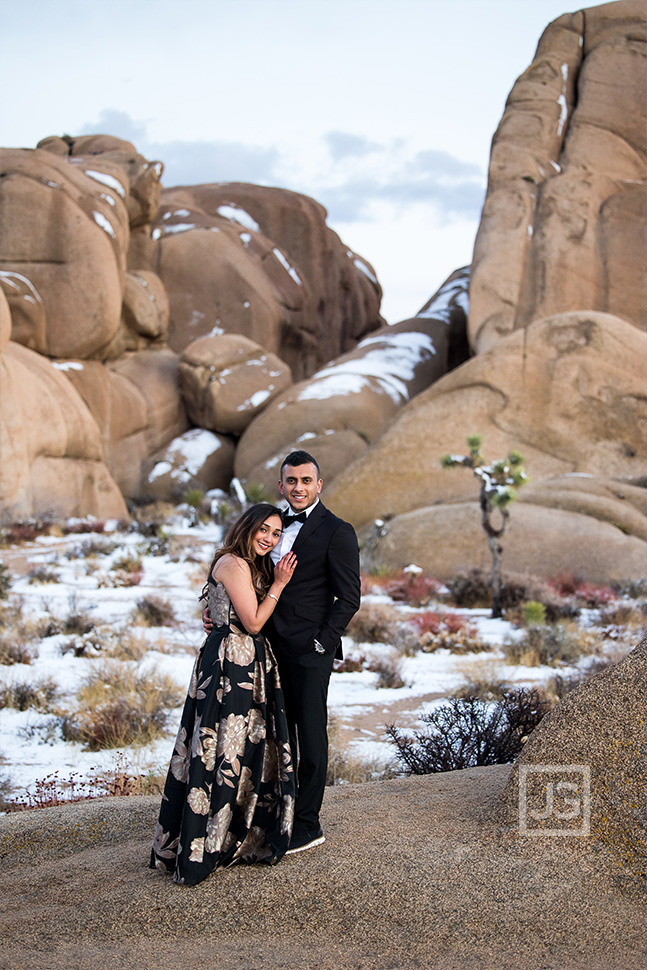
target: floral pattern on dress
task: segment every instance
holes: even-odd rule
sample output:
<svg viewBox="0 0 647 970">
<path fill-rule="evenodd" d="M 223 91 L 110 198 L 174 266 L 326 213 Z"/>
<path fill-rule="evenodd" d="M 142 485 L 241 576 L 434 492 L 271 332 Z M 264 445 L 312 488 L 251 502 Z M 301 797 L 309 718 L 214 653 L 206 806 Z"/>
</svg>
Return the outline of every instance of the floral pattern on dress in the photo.
<svg viewBox="0 0 647 970">
<path fill-rule="evenodd" d="M 242 625 L 222 586 L 210 582 L 207 603 L 215 625 L 200 651 L 194 667 L 170 763 L 151 855 L 151 866 L 172 872 L 175 882 L 196 885 L 215 869 L 236 863 L 279 862 L 288 847 L 294 816 L 295 782 L 283 696 L 275 660 L 263 636 L 251 636 Z"/>
</svg>

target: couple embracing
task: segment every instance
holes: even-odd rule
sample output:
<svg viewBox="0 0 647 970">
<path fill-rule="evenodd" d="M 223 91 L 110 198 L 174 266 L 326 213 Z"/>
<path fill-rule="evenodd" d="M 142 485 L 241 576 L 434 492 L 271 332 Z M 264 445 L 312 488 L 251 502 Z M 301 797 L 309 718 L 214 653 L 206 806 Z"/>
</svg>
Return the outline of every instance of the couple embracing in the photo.
<svg viewBox="0 0 647 970">
<path fill-rule="evenodd" d="M 334 658 L 341 655 L 341 636 L 360 604 L 359 552 L 354 529 L 325 508 L 319 497 L 323 486 L 317 461 L 304 450 L 288 454 L 281 467 L 279 490 L 290 506 L 286 514 L 266 503 L 249 508 L 227 533 L 223 546 L 216 551 L 203 592 L 207 604 L 202 618 L 208 635 L 196 661 L 168 773 L 150 864 L 171 871 L 175 881 L 194 886 L 217 868 L 240 862 L 278 862 L 283 855 L 313 848 L 325 841 L 319 818 L 327 775 L 327 694 Z"/>
</svg>

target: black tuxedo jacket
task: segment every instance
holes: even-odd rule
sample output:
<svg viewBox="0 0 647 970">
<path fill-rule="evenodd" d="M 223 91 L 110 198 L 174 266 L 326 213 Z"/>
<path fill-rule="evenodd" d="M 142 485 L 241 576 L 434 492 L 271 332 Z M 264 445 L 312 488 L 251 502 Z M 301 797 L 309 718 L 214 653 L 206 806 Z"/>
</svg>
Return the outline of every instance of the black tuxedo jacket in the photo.
<svg viewBox="0 0 647 970">
<path fill-rule="evenodd" d="M 282 592 L 266 630 L 278 660 L 289 660 L 314 653 L 314 639 L 318 640 L 328 654 L 341 654 L 341 637 L 349 622 L 360 606 L 360 583 L 358 542 L 353 527 L 333 514 L 319 501 L 299 531 L 293 547 L 298 563 L 291 579 Z"/>
</svg>

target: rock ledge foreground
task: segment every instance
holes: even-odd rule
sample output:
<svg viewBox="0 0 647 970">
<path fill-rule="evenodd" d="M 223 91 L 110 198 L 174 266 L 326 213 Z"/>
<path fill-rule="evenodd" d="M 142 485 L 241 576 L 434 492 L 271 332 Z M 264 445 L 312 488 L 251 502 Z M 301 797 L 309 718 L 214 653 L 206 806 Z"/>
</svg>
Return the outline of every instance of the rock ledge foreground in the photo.
<svg viewBox="0 0 647 970">
<path fill-rule="evenodd" d="M 104 799 L 0 818 L 4 893 L 0 966 L 5 970 L 81 970 L 178 968 L 340 970 L 485 968 L 541 970 L 643 969 L 647 958 L 644 928 L 647 917 L 647 899 L 639 882 L 627 875 L 601 844 L 578 838 L 519 838 L 517 826 L 497 824 L 490 809 L 498 804 L 511 772 L 509 765 L 329 789 L 323 812 L 328 842 L 322 848 L 284 859 L 278 867 L 239 868 L 216 874 L 196 888 L 182 888 L 146 865 L 158 804 L 157 797 Z"/>
</svg>

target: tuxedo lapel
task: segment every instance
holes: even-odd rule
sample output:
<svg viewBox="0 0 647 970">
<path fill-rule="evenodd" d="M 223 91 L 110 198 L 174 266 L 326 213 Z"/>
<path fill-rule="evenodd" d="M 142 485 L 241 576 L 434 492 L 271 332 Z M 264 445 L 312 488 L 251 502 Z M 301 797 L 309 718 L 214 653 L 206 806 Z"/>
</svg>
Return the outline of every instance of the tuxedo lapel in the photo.
<svg viewBox="0 0 647 970">
<path fill-rule="evenodd" d="M 299 549 L 308 538 L 320 527 L 324 520 L 327 511 L 320 501 L 307 518 L 305 523 L 301 527 L 292 548 L 296 555 Z"/>
</svg>

